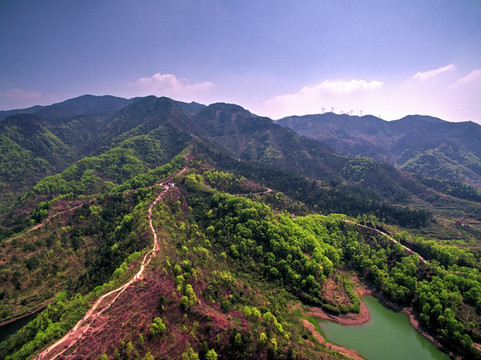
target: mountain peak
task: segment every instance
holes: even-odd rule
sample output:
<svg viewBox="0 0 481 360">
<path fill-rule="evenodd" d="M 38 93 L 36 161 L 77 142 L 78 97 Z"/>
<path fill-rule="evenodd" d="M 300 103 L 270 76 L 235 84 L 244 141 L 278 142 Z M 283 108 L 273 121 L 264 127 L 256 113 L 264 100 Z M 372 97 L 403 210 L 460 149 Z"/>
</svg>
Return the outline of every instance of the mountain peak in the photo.
<svg viewBox="0 0 481 360">
<path fill-rule="evenodd" d="M 434 124 L 439 124 L 446 123 L 448 122 L 439 118 L 426 115 L 420 115 L 417 114 L 413 115 L 408 115 L 398 120 L 391 121 L 394 123 L 397 122 L 409 122 L 407 123 L 420 122 Z"/>
<path fill-rule="evenodd" d="M 53 112 L 64 114 L 67 116 L 73 116 L 79 114 L 87 114 L 106 113 L 118 110 L 129 103 L 129 100 L 122 98 L 109 95 L 98 96 L 87 94 L 45 107 L 40 112 L 44 115 L 50 114 Z"/>
<path fill-rule="evenodd" d="M 256 116 L 241 106 L 236 104 L 220 102 L 219 102 L 208 105 L 204 110 L 209 111 L 219 111 L 238 112 L 247 114 L 251 116 Z"/>
</svg>

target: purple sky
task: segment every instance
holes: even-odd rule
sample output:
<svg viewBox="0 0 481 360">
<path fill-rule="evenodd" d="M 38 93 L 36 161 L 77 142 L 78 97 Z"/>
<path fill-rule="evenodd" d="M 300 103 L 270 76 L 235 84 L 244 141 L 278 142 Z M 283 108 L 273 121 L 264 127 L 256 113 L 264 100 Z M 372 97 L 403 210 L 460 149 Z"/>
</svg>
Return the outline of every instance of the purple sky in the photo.
<svg viewBox="0 0 481 360">
<path fill-rule="evenodd" d="M 184 101 L 197 101 L 207 104 L 219 101 L 237 103 L 258 114 L 276 118 L 293 114 L 319 113 L 334 106 L 334 111 L 372 114 L 388 120 L 397 119 L 409 114 L 426 114 L 452 121 L 472 120 L 481 123 L 481 0 L 329 1 L 217 1 L 105 0 L 101 1 L 45 0 L 0 0 L 0 109 L 22 108 L 38 104 L 49 104 L 88 93 L 98 95 L 108 94 L 129 97 L 148 95 L 167 96 Z"/>
</svg>

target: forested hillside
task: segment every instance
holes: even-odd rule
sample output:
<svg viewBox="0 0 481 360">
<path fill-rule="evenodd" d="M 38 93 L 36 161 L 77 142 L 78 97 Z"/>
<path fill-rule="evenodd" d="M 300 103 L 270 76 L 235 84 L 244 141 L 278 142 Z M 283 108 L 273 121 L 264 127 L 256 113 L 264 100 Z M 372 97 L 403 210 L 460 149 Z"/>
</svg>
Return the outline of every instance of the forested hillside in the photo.
<svg viewBox="0 0 481 360">
<path fill-rule="evenodd" d="M 153 96 L 128 100 L 87 96 L 5 118 L 0 125 L 4 150 L 1 159 L 4 194 L 0 219 L 0 323 L 45 307 L 31 323 L 0 345 L 0 358 L 21 360 L 31 356 L 75 358 L 176 359 L 339 359 L 353 354 L 324 340 L 308 307 L 315 305 L 333 316 L 362 312 L 361 294 L 369 289 L 385 302 L 408 308 L 422 327 L 453 354 L 481 359 L 481 275 L 479 239 L 481 232 L 481 197 L 476 188 L 462 183 L 415 176 L 371 159 L 340 154 L 327 145 L 304 137 L 233 104 L 191 105 Z M 12 173 L 24 179 L 19 185 Z"/>
<path fill-rule="evenodd" d="M 399 120 L 389 122 L 373 116 L 350 116 L 346 114 L 340 115 L 332 113 L 286 117 L 275 122 L 293 130 L 302 135 L 327 143 L 335 149 L 343 153 L 370 157 L 376 160 L 390 163 L 411 172 L 441 179 L 463 181 L 479 185 L 481 184 L 481 126 L 472 122 L 452 123 L 433 117 L 416 115 L 408 116 Z"/>
</svg>

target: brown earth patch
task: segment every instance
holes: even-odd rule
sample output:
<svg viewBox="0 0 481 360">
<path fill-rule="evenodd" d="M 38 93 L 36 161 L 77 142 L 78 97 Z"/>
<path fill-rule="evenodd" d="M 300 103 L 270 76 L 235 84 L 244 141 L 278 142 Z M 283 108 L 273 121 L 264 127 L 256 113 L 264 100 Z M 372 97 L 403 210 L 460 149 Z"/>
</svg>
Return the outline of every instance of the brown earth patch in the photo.
<svg viewBox="0 0 481 360">
<path fill-rule="evenodd" d="M 332 277 L 326 279 L 323 284 L 321 291 L 321 295 L 323 299 L 332 304 L 340 304 L 349 305 L 351 302 L 344 290 L 344 287 L 335 280 L 333 275 Z"/>
<path fill-rule="evenodd" d="M 304 325 L 304 327 L 310 331 L 313 336 L 319 343 L 319 344 L 323 344 L 327 342 L 315 328 L 315 326 L 305 319 L 302 319 L 302 321 Z"/>
<path fill-rule="evenodd" d="M 306 314 L 308 316 L 313 316 L 319 318 L 337 322 L 337 323 L 345 325 L 355 325 L 362 324 L 366 322 L 370 319 L 370 315 L 368 309 L 361 300 L 360 306 L 360 310 L 359 314 L 351 313 L 338 315 L 334 315 L 326 312 L 322 309 L 317 307 L 310 307 Z"/>
</svg>

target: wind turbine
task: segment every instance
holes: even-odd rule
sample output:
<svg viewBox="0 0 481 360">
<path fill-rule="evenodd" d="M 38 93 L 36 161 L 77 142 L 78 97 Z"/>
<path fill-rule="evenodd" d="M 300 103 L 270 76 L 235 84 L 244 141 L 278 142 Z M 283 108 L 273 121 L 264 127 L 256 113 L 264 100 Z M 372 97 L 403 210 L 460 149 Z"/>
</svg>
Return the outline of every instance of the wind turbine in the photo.
<svg viewBox="0 0 481 360">
<path fill-rule="evenodd" d="M 334 107 L 331 107 L 331 112 L 335 113 L 334 112 Z"/>
<path fill-rule="evenodd" d="M 323 106 L 322 111 L 322 115 L 324 113 L 324 109 L 325 109 Z"/>
<path fill-rule="evenodd" d="M 364 110 L 360 110 L 360 115 L 362 118 L 363 111 Z"/>
</svg>

